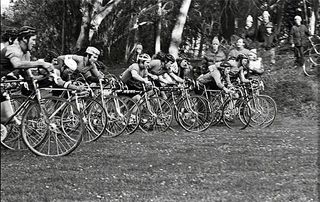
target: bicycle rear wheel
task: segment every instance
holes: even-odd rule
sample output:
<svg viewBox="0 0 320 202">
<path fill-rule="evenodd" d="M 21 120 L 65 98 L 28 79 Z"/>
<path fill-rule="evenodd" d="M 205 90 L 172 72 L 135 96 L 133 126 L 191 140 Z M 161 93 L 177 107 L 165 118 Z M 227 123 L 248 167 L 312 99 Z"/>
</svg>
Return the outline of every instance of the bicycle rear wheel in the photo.
<svg viewBox="0 0 320 202">
<path fill-rule="evenodd" d="M 38 103 L 32 103 L 27 109 L 22 119 L 22 136 L 26 144 L 31 151 L 36 154 L 42 156 L 56 157 L 57 156 L 64 156 L 69 154 L 77 148 L 81 141 L 84 128 L 82 117 L 80 113 L 73 104 L 62 98 L 54 97 L 41 99 L 41 105 Z M 62 128 L 62 124 L 64 128 L 64 132 Z"/>
<path fill-rule="evenodd" d="M 145 100 L 139 105 L 141 114 L 140 129 L 145 132 L 150 131 L 156 132 L 157 133 L 161 133 L 167 131 L 171 125 L 173 118 L 173 111 L 171 106 L 167 101 L 162 98 L 158 97 L 152 97 L 147 100 L 148 101 Z"/>
<path fill-rule="evenodd" d="M 319 74 L 319 71 L 320 65 L 313 62 L 314 59 L 315 62 L 319 59 L 313 58 L 309 55 L 304 58 L 303 71 L 306 76 L 313 77 Z"/>
<path fill-rule="evenodd" d="M 228 128 L 233 129 L 241 130 L 244 129 L 249 126 L 249 124 L 251 120 L 251 111 L 249 107 L 247 106 L 248 104 L 244 99 L 240 98 L 231 98 L 233 99 L 229 99 L 224 103 L 223 108 L 223 115 L 222 119 L 224 123 Z M 246 113 L 246 115 L 247 119 L 242 119 L 244 113 Z"/>
<path fill-rule="evenodd" d="M 128 112 L 126 115 L 127 118 L 128 116 L 128 124 L 124 132 L 123 131 L 123 135 L 129 135 L 135 132 L 138 128 L 140 123 L 141 117 L 140 113 L 140 109 L 136 102 L 131 98 L 129 97 L 124 97 L 121 97 L 122 99 L 126 104 L 128 108 Z"/>
<path fill-rule="evenodd" d="M 108 96 L 104 104 L 104 108 L 107 114 L 107 122 L 106 133 L 107 137 L 116 137 L 122 134 L 125 130 L 128 124 L 129 118 L 131 117 L 128 117 L 129 111 L 128 106 L 127 106 L 125 101 L 124 101 L 119 97 L 112 96 Z"/>
<path fill-rule="evenodd" d="M 213 112 L 213 107 L 209 101 L 205 98 L 200 96 L 189 96 L 191 97 L 187 97 L 182 100 L 177 104 L 177 108 L 176 115 L 177 121 L 181 127 L 187 131 L 192 132 L 199 132 L 204 131 L 208 129 L 212 123 L 215 117 L 215 115 Z"/>
<path fill-rule="evenodd" d="M 21 133 L 21 125 L 17 125 L 16 123 L 11 123 L 7 125 L 6 124 L 7 133 L 6 137 L 1 141 L 2 145 L 7 148 L 11 150 L 26 150 L 28 149 L 23 140 Z M 10 98 L 13 109 L 15 111 L 22 105 L 27 98 L 26 96 L 20 95 L 10 95 Z M 22 115 L 24 112 L 24 110 L 20 110 L 22 111 L 15 116 L 20 122 L 22 119 Z"/>
<path fill-rule="evenodd" d="M 85 127 L 85 132 L 82 137 L 82 141 L 85 142 L 90 142 L 95 141 L 103 135 L 106 129 L 107 123 L 107 115 L 105 110 L 103 106 L 97 101 L 91 98 L 87 97 L 83 97 L 78 100 L 80 107 L 80 112 L 81 112 L 83 116 L 83 120 Z"/>
<path fill-rule="evenodd" d="M 320 44 L 316 44 L 318 45 L 314 45 L 314 47 L 310 49 L 309 53 L 309 57 L 312 63 L 318 66 L 320 65 Z"/>
</svg>

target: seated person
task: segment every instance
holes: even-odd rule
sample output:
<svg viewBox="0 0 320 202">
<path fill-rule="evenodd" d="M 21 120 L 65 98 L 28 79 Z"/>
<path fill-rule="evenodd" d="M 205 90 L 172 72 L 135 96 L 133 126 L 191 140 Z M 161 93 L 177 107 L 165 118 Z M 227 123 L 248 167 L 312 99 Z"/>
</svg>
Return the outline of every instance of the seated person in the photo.
<svg viewBox="0 0 320 202">
<path fill-rule="evenodd" d="M 217 37 L 216 37 L 212 40 L 212 44 L 209 49 L 205 52 L 204 57 L 202 63 L 202 73 L 206 73 L 209 71 L 208 68 L 209 66 L 213 65 L 217 62 L 221 62 L 225 60 L 226 58 L 226 57 L 225 53 L 221 50 L 220 45 L 220 43 Z"/>
<path fill-rule="evenodd" d="M 228 60 L 235 59 L 241 54 L 248 55 L 250 51 L 244 47 L 245 45 L 244 40 L 242 38 L 238 37 L 236 40 L 236 47 L 229 52 L 228 56 Z"/>
<path fill-rule="evenodd" d="M 184 79 L 187 78 L 192 80 L 194 79 L 193 74 L 193 68 L 190 64 L 190 62 L 186 59 L 182 58 L 178 60 L 177 59 L 178 68 L 179 66 L 178 74 L 177 74 L 180 78 Z"/>
</svg>

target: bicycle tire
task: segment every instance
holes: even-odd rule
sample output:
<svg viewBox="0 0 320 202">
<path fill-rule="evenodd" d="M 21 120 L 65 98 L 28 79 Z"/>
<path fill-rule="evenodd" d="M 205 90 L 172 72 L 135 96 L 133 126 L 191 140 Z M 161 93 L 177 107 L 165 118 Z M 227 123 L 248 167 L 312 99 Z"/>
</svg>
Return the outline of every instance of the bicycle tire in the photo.
<svg viewBox="0 0 320 202">
<path fill-rule="evenodd" d="M 107 124 L 105 136 L 109 138 L 111 137 L 112 138 L 117 137 L 122 134 L 125 130 L 128 124 L 129 120 L 128 114 L 129 110 L 125 102 L 120 97 L 112 96 L 106 96 L 105 101 L 103 104 L 105 110 L 107 114 Z"/>
<path fill-rule="evenodd" d="M 139 127 L 140 121 L 141 121 L 140 108 L 137 103 L 137 102 L 132 99 L 132 98 L 125 96 L 121 96 L 121 97 L 126 104 L 128 108 L 128 112 L 126 116 L 129 118 L 128 124 L 122 135 L 129 135 L 134 133 Z"/>
<path fill-rule="evenodd" d="M 21 133 L 21 125 L 17 125 L 16 123 L 11 123 L 5 126 L 7 130 L 7 134 L 5 139 L 1 141 L 1 144 L 6 148 L 12 150 L 26 150 L 28 149 L 23 140 Z M 27 96 L 19 95 L 10 95 L 10 100 L 13 107 L 13 110 L 16 111 L 21 104 L 27 99 Z M 24 111 L 22 111 L 16 115 L 16 118 L 21 121 Z"/>
<path fill-rule="evenodd" d="M 160 133 L 165 132 L 168 130 L 172 123 L 173 117 L 173 110 L 170 104 L 164 99 L 160 97 L 152 97 L 148 100 L 150 108 L 149 110 L 146 100 L 145 100 L 139 105 L 140 109 L 141 119 L 139 126 L 140 129 L 145 132 L 149 132 L 152 131 L 156 133 Z"/>
<path fill-rule="evenodd" d="M 22 119 L 22 129 L 21 129 L 24 142 L 33 153 L 40 156 L 55 157 L 68 155 L 77 148 L 82 140 L 82 136 L 84 129 L 84 127 L 81 114 L 73 104 L 62 98 L 57 97 L 43 98 L 40 104 L 36 102 L 32 103 L 26 110 Z M 64 124 L 65 129 L 64 133 L 61 128 L 61 123 Z M 66 108 L 69 113 L 62 113 Z M 60 106 L 57 109 L 56 106 Z"/>
<path fill-rule="evenodd" d="M 231 98 L 227 100 L 226 100 L 223 106 L 222 114 L 223 113 L 222 119 L 224 123 L 227 127 L 231 129 L 242 130 L 248 127 L 250 123 L 251 119 L 251 112 L 250 110 L 246 111 L 244 110 L 247 109 L 247 101 L 246 101 L 242 98 Z M 248 113 L 248 119 L 246 119 L 244 123 L 241 119 L 243 115 L 244 112 Z"/>
<path fill-rule="evenodd" d="M 188 98 L 187 97 L 178 102 L 177 107 L 176 115 L 175 116 L 179 125 L 185 130 L 189 132 L 201 132 L 207 130 L 211 125 L 214 119 L 213 107 L 212 106 L 209 100 L 204 97 L 195 95 Z"/>
</svg>

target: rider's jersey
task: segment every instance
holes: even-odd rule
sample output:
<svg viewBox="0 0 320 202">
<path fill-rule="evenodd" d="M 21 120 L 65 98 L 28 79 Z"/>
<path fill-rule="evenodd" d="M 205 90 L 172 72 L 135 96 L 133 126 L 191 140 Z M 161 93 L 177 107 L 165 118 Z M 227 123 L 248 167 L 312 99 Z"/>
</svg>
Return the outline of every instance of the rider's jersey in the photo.
<svg viewBox="0 0 320 202">
<path fill-rule="evenodd" d="M 138 64 L 139 63 L 134 63 L 128 67 L 120 76 L 120 79 L 125 83 L 127 83 L 133 80 L 134 80 L 132 76 L 132 71 L 135 71 L 143 78 L 147 77 L 148 73 L 147 69 L 141 69 Z"/>
<path fill-rule="evenodd" d="M 30 53 L 29 51 L 25 52 L 22 51 L 20 46 L 18 45 L 20 44 L 13 44 L 11 45 L 10 45 L 1 50 L 0 68 L 0 75 L 1 77 L 6 75 L 11 72 L 15 70 L 10 60 L 11 59 L 15 57 L 22 61 L 30 61 Z"/>
<path fill-rule="evenodd" d="M 173 72 L 171 68 L 167 69 L 165 69 L 165 68 L 161 61 L 157 59 L 153 59 L 152 61 L 151 59 L 150 65 L 149 72 L 154 75 L 161 76 L 159 75 L 164 75 L 165 73 L 169 73 L 168 74 Z"/>
</svg>

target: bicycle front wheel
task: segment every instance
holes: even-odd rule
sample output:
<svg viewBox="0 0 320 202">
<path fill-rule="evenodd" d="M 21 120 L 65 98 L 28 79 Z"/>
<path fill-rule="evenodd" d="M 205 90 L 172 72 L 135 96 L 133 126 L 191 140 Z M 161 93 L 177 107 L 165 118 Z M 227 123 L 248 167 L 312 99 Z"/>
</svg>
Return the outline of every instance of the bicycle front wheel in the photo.
<svg viewBox="0 0 320 202">
<path fill-rule="evenodd" d="M 50 156 L 48 157 L 64 156 L 69 154 L 77 148 L 81 141 L 84 128 L 81 114 L 73 104 L 62 98 L 54 97 L 41 99 L 41 104 L 35 102 L 28 107 L 22 119 L 22 136 L 24 141 L 30 150 L 34 153 L 41 156 Z M 63 124 L 64 130 L 61 128 Z"/>
</svg>

